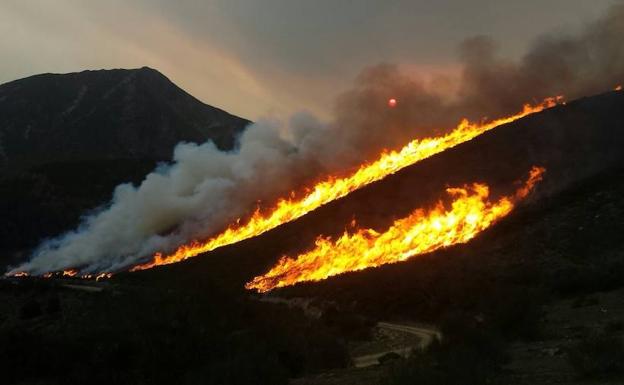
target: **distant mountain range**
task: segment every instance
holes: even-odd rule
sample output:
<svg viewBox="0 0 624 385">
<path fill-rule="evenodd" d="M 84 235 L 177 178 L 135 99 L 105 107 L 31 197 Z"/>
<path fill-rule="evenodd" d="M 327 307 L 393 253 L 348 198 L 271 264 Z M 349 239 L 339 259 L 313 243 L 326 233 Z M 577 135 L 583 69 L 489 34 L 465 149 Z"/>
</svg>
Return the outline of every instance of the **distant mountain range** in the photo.
<svg viewBox="0 0 624 385">
<path fill-rule="evenodd" d="M 137 183 L 160 162 L 170 160 L 176 144 L 182 141 L 200 143 L 212 140 L 221 150 L 233 149 L 237 137 L 250 122 L 201 102 L 178 87 L 162 74 L 154 69 L 144 67 L 139 69 L 86 71 L 67 74 L 40 74 L 0 85 L 0 265 L 19 259 L 43 238 L 57 235 L 77 225 L 81 215 L 108 201 L 115 186 L 125 182 Z"/>
<path fill-rule="evenodd" d="M 121 69 L 92 71 L 66 74 L 40 74 L 0 85 L 0 168 L 11 171 L 53 162 L 88 160 L 135 159 L 169 160 L 175 145 L 182 141 L 201 143 L 212 139 L 220 149 L 232 149 L 236 137 L 250 122 L 219 109 L 204 104 L 178 87 L 158 71 L 147 67 L 138 69 L 126 70 Z"/>
</svg>

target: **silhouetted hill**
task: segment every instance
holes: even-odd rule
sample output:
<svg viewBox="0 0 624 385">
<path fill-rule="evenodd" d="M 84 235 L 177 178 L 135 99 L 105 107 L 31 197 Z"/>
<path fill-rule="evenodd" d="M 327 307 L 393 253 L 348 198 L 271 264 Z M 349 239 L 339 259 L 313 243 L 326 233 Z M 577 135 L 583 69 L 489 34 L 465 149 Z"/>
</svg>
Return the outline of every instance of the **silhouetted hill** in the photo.
<svg viewBox="0 0 624 385">
<path fill-rule="evenodd" d="M 12 171 L 30 166 L 54 162 L 68 162 L 113 159 L 169 160 L 175 145 L 182 141 L 201 143 L 211 139 L 222 149 L 232 148 L 236 137 L 249 122 L 219 109 L 206 105 L 185 92 L 156 70 L 145 67 L 140 69 L 126 70 L 121 69 L 92 71 L 66 74 L 40 74 L 0 85 L 0 170 L 7 168 Z"/>
<path fill-rule="evenodd" d="M 170 161 L 174 146 L 181 141 L 201 143 L 212 139 L 220 149 L 232 149 L 237 136 L 249 122 L 201 102 L 179 88 L 158 71 L 145 67 L 140 69 L 87 71 L 67 74 L 42 74 L 0 85 L 0 265 L 17 258 L 44 238 L 59 234 L 77 225 L 80 216 L 109 200 L 116 185 L 127 182 L 137 183 L 161 161 Z"/>
</svg>

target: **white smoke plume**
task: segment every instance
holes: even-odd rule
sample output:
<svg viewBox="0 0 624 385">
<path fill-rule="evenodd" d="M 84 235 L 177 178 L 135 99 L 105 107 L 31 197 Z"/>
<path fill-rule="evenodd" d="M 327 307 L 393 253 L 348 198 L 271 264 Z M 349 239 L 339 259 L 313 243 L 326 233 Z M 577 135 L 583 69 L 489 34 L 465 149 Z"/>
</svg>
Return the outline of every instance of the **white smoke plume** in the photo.
<svg viewBox="0 0 624 385">
<path fill-rule="evenodd" d="M 498 58 L 494 41 L 484 37 L 468 39 L 460 46 L 460 59 L 463 65 L 453 95 L 442 95 L 435 89 L 436 81 L 428 83 L 402 73 L 393 65 L 380 65 L 364 71 L 357 79 L 354 87 L 339 97 L 333 122 L 323 124 L 309 114 L 296 114 L 286 126 L 267 120 L 250 125 L 239 139 L 237 150 L 221 153 L 212 143 L 196 144 L 181 143 L 176 148 L 172 163 L 160 167 L 148 175 L 138 187 L 126 184 L 117 187 L 110 203 L 99 211 L 85 218 L 79 228 L 39 245 L 29 261 L 12 270 L 37 274 L 77 267 L 84 272 L 117 271 L 142 261 L 157 251 L 170 251 L 189 239 L 201 239 L 220 231 L 232 220 L 250 214 L 258 200 L 270 206 L 278 198 L 329 173 L 342 172 L 364 161 L 374 159 L 383 148 L 398 148 L 410 140 L 450 128 L 464 116 L 475 119 L 485 116 L 492 118 L 518 111 L 524 103 L 559 94 L 572 98 L 606 91 L 624 80 L 624 5 L 616 5 L 602 18 L 586 26 L 576 35 L 548 35 L 538 39 L 528 53 L 517 62 Z M 391 96 L 399 101 L 396 108 L 388 108 L 386 102 Z"/>
<path fill-rule="evenodd" d="M 147 176 L 138 188 L 126 183 L 115 188 L 111 203 L 98 212 L 85 218 L 80 227 L 60 237 L 43 243 L 35 252 L 31 261 L 16 269 L 36 274 L 76 267 L 82 268 L 84 272 L 113 271 L 127 267 L 137 262 L 139 258 L 160 250 L 166 250 L 191 237 L 206 235 L 218 230 L 228 221 L 245 214 L 258 201 L 283 193 L 311 173 L 316 173 L 319 169 L 306 151 L 306 141 L 316 141 L 327 129 L 308 115 L 301 114 L 293 118 L 289 129 L 284 133 L 277 124 L 266 122 L 256 123 L 246 129 L 239 139 L 238 149 L 230 152 L 219 151 L 210 141 L 201 145 L 182 143 L 176 147 L 172 164 L 161 166 Z"/>
</svg>

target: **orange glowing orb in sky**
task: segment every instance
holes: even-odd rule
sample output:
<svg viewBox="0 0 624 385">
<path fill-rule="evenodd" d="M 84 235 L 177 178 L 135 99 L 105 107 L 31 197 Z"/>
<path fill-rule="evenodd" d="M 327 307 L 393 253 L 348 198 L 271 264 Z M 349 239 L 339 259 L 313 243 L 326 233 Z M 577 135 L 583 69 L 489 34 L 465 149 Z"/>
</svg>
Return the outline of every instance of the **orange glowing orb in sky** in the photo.
<svg viewBox="0 0 624 385">
<path fill-rule="evenodd" d="M 392 98 L 388 100 L 388 105 L 391 109 L 392 108 L 396 107 L 397 103 L 397 100 L 394 98 Z"/>
</svg>

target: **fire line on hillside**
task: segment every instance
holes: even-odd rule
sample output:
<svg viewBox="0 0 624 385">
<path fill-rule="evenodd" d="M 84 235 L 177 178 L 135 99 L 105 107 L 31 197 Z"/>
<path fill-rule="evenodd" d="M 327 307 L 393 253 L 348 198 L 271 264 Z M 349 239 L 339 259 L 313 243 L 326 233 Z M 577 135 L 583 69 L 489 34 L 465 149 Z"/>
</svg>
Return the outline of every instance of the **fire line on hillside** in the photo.
<svg viewBox="0 0 624 385">
<path fill-rule="evenodd" d="M 314 186 L 303 197 L 282 199 L 272 209 L 262 214 L 258 208 L 247 222 L 238 220 L 223 232 L 205 241 L 193 241 L 179 247 L 174 253 L 167 255 L 156 253 L 151 261 L 133 267 L 130 271 L 145 270 L 156 266 L 176 263 L 223 246 L 239 242 L 266 232 L 282 224 L 290 222 L 330 202 L 343 197 L 354 191 L 416 163 L 474 138 L 501 125 L 512 122 L 528 115 L 539 112 L 564 102 L 562 96 L 548 98 L 536 105 L 525 104 L 521 113 L 487 122 L 472 123 L 465 119 L 451 132 L 442 136 L 414 140 L 398 151 L 384 152 L 377 161 L 360 166 L 352 175 L 342 178 L 330 177 Z"/>
<path fill-rule="evenodd" d="M 378 181 L 407 167 L 475 138 L 480 135 L 497 127 L 560 104 L 566 104 L 562 95 L 544 99 L 540 104 L 524 104 L 522 111 L 510 116 L 489 121 L 471 122 L 466 119 L 462 120 L 454 130 L 444 135 L 413 140 L 398 151 L 383 152 L 377 160 L 363 165 L 346 177 L 331 176 L 311 187 L 303 190 L 305 194 L 299 197 L 293 192 L 289 198 L 280 199 L 273 208 L 264 212 L 258 208 L 247 221 L 237 220 L 224 231 L 205 241 L 193 241 L 180 247 L 171 254 L 156 253 L 151 261 L 134 266 L 130 271 L 146 270 L 158 266 L 180 262 L 206 252 L 250 238 L 260 235 L 281 225 L 297 219 L 328 203 L 345 196 L 373 182 Z M 76 277 L 88 279 L 103 279 L 110 278 L 113 272 L 106 271 L 92 272 L 80 272 L 80 266 L 57 272 L 48 272 L 42 277 Z M 26 272 L 16 272 L 11 275 L 18 276 L 30 275 Z"/>
<path fill-rule="evenodd" d="M 282 257 L 277 264 L 264 275 L 258 276 L 244 286 L 248 289 L 253 289 L 262 292 L 306 281 L 319 281 L 342 273 L 361 270 L 386 264 L 400 262 L 417 255 L 423 254 L 457 244 L 465 243 L 511 212 L 516 204 L 527 196 L 542 178 L 546 169 L 534 166 L 530 171 L 528 181 L 512 195 L 502 197 L 494 202 L 489 200 L 490 191 L 486 184 L 478 183 L 457 188 L 447 188 L 446 192 L 453 198 L 449 206 L 440 201 L 430 210 L 417 209 L 408 216 L 395 221 L 390 228 L 381 233 L 371 229 L 358 229 L 352 234 L 346 232 L 335 241 L 328 237 L 317 237 L 314 248 L 293 258 L 286 256 Z"/>
</svg>

